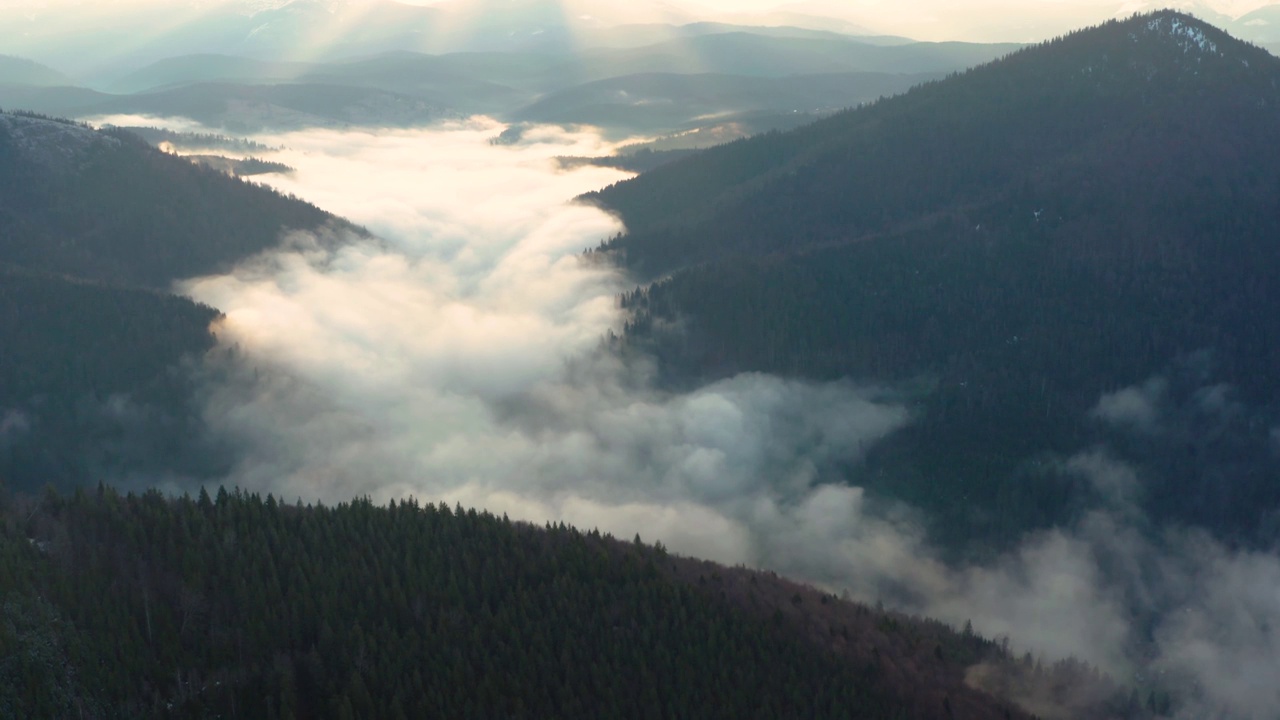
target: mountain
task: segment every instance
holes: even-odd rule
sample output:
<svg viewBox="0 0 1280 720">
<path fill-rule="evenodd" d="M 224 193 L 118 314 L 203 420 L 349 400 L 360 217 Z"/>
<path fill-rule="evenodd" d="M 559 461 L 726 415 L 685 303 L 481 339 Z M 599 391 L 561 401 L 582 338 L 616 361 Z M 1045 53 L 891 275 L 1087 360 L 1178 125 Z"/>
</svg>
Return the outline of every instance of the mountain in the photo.
<svg viewBox="0 0 1280 720">
<path fill-rule="evenodd" d="M 157 151 L 129 132 L 114 130 L 100 131 L 65 121 L 7 113 L 0 115 L 0 226 L 4 233 L 0 254 L 8 263 L 36 270 L 101 281 L 165 290 L 175 280 L 227 270 L 232 263 L 276 244 L 281 228 L 314 228 L 336 219 L 311 205 L 194 166 L 186 160 Z"/>
<path fill-rule="evenodd" d="M 1246 14 L 1234 20 L 1230 25 L 1231 29 L 1242 37 L 1266 45 L 1273 45 L 1280 42 L 1280 5 L 1269 5 Z"/>
<path fill-rule="evenodd" d="M 292 505 L 236 491 L 171 500 L 156 492 L 124 496 L 102 487 L 70 497 L 4 498 L 0 518 L 0 599 L 6 610 L 0 628 L 0 704 L 12 717 L 515 718 L 927 718 L 1020 719 L 1032 716 L 966 684 L 966 670 L 981 663 L 987 673 L 1032 674 L 992 641 L 933 622 L 870 608 L 763 573 L 676 557 L 662 549 L 560 526 L 538 528 L 470 510 L 405 501 L 380 508 L 363 499 L 333 507 Z M 1034 671 L 1061 696 L 1100 686 L 1111 690 L 1097 716 L 1147 718 L 1147 713 L 1125 711 L 1128 695 L 1079 662 Z"/>
<path fill-rule="evenodd" d="M 287 61 L 306 61 L 324 57 L 370 53 L 391 49 L 423 49 L 423 38 L 432 36 L 439 13 L 433 8 L 386 1 L 331 2 L 327 0 L 297 0 L 281 3 L 222 2 L 87 4 L 70 13 L 62 6 L 0 6 L 0 48 L 69 69 L 72 73 L 94 81 L 107 80 L 154 61 L 189 53 L 217 53 Z"/>
<path fill-rule="evenodd" d="M 878 32 L 866 25 L 839 18 L 844 12 L 830 12 L 831 8 L 812 8 L 813 12 L 804 12 L 809 9 L 802 3 L 786 3 L 766 12 L 754 13 L 732 13 L 721 16 L 723 20 L 753 27 L 792 26 L 811 30 L 836 32 L 847 35 L 865 37 L 876 36 Z"/>
<path fill-rule="evenodd" d="M 499 51 L 428 54 L 406 51 L 382 52 L 371 56 L 326 63 L 286 63 L 219 55 L 186 55 L 158 61 L 114 82 L 113 91 L 126 94 L 203 83 L 251 84 L 256 85 L 315 83 L 379 89 L 427 97 L 433 89 L 457 87 L 469 90 L 464 95 L 485 92 L 497 96 L 517 97 L 515 90 L 531 93 L 556 92 L 587 83 L 640 74 L 718 74 L 757 77 L 783 78 L 799 75 L 872 72 L 902 74 L 951 72 L 999 57 L 1021 46 L 1010 44 L 985 45 L 960 43 L 891 43 L 783 28 L 744 31 L 733 26 L 703 25 L 665 29 L 685 31 L 679 37 L 619 47 L 595 47 L 577 51 Z"/>
<path fill-rule="evenodd" d="M 403 126 L 433 122 L 442 117 L 482 113 L 518 121 L 546 121 L 602 124 L 614 132 L 666 132 L 751 117 L 753 125 L 764 129 L 794 127 L 787 115 L 840 108 L 898 92 L 926 78 L 992 59 L 1019 46 L 893 42 L 787 28 L 771 28 L 745 32 L 734 26 L 701 23 L 684 27 L 657 26 L 665 40 L 654 44 L 589 48 L 556 47 L 518 51 L 460 52 L 436 55 L 399 50 L 335 62 L 296 62 L 217 54 L 181 55 L 152 63 L 110 82 L 111 94 L 80 87 L 0 86 L 0 105 L 56 115 L 145 114 L 179 116 L 238 133 L 263 129 L 352 124 Z M 622 93 L 643 94 L 643 108 Z"/>
<path fill-rule="evenodd" d="M 365 56 L 391 51 L 435 53 L 497 51 L 571 52 L 586 47 L 663 41 L 695 34 L 720 31 L 712 24 L 701 24 L 697 16 L 661 2 L 620 3 L 603 0 L 458 0 L 429 7 L 386 0 L 295 0 L 263 3 L 235 0 L 228 2 L 131 3 L 127 5 L 85 5 L 72 14 L 57 6 L 0 4 L 0 46 L 8 51 L 68 69 L 74 74 L 105 86 L 147 64 L 186 54 L 223 54 L 276 62 L 308 62 Z M 772 30 L 762 31 L 814 35 L 810 29 Z"/>
<path fill-rule="evenodd" d="M 750 22 L 739 23 L 707 21 L 703 20 L 678 24 L 653 23 L 643 24 L 625 24 L 593 30 L 590 35 L 590 46 L 621 49 L 639 47 L 707 35 L 742 32 L 760 36 L 823 39 L 852 39 L 873 44 L 907 44 L 915 41 L 904 38 L 892 38 L 871 35 L 859 28 L 850 28 L 829 20 L 825 23 L 804 23 L 772 22 L 765 24 Z"/>
<path fill-rule="evenodd" d="M 873 452 L 857 483 L 932 511 L 935 537 L 954 547 L 1000 545 L 1034 528 L 1070 521 L 1101 501 L 1093 489 L 1062 469 L 1062 457 L 1104 443 L 1163 483 L 1143 504 L 1152 517 L 1199 525 L 1243 543 L 1276 541 L 1279 503 L 1271 428 L 1280 427 L 1280 331 L 1260 319 L 1278 313 L 1280 150 L 1273 140 L 1280 123 L 1280 60 L 1184 13 L 1160 12 L 1109 23 L 1025 50 L 958 76 L 786 133 L 774 133 L 714 148 L 587 197 L 621 215 L 629 231 L 604 247 L 639 276 L 658 280 L 625 299 L 635 314 L 623 343 L 657 352 L 672 384 L 754 370 L 817 378 L 847 377 L 895 387 L 918 412 L 913 426 Z"/>
<path fill-rule="evenodd" d="M 87 116 L 93 114 L 96 109 L 113 100 L 113 96 L 83 87 L 62 86 L 1 85 L 0 90 L 0 108 L 34 112 L 59 117 Z"/>
<path fill-rule="evenodd" d="M 509 85 L 507 73 L 513 72 L 520 77 L 548 64 L 544 57 L 531 58 L 526 55 L 493 57 L 495 67 L 489 67 L 479 54 L 435 56 L 409 52 L 393 52 L 362 59 L 319 66 L 296 79 L 301 83 L 341 85 L 371 88 L 418 98 L 462 113 L 489 113 L 505 111 L 527 101 L 531 95 L 530 90 Z"/>
<path fill-rule="evenodd" d="M 765 77 L 784 77 L 797 74 L 856 72 L 920 73 L 954 71 L 997 58 L 1020 47 L 1016 44 L 916 43 L 888 45 L 851 38 L 780 37 L 742 32 L 731 32 L 699 36 L 635 48 L 586 50 L 580 63 L 588 74 L 575 77 L 579 81 L 646 72 L 703 72 Z"/>
<path fill-rule="evenodd" d="M 150 148 L 142 139 L 123 130 L 99 131 L 70 122 L 7 112 L 0 115 L 0 374 L 0 479 L 12 487 L 69 486 L 107 477 L 126 484 L 225 472 L 226 454 L 201 440 L 200 421 L 193 398 L 195 377 L 188 363 L 212 349 L 215 340 L 209 329 L 218 312 L 167 292 L 175 280 L 226 270 L 239 260 L 277 244 L 282 230 L 345 224 L 314 207 Z"/>
<path fill-rule="evenodd" d="M 705 124 L 707 119 L 730 120 L 735 116 L 750 113 L 803 113 L 831 111 L 873 101 L 881 97 L 900 93 L 912 86 L 938 76 L 876 73 L 849 73 L 822 75 L 797 75 L 784 78 L 765 78 L 730 75 L 650 73 L 611 78 L 544 95 L 537 101 L 514 113 L 513 118 L 521 121 L 563 124 L 586 124 L 621 129 L 627 132 L 667 132 Z"/>
<path fill-rule="evenodd" d="M 441 13 L 440 26 L 431 40 L 431 50 L 435 52 L 517 50 L 595 44 L 590 41 L 597 30 L 637 24 L 662 25 L 683 25 L 698 20 L 695 16 L 670 4 L 648 0 L 623 3 L 604 0 L 455 0 L 439 6 Z"/>
<path fill-rule="evenodd" d="M 85 117 L 118 114 L 133 114 L 189 118 L 209 127 L 236 133 L 345 125 L 398 126 L 425 125 L 456 113 L 437 101 L 441 93 L 431 93 L 432 99 L 369 87 L 311 82 L 271 84 L 244 84 L 224 82 L 195 82 L 136 94 L 113 95 L 80 88 L 0 88 L 0 101 L 9 107 L 50 115 Z M 474 111 L 483 105 L 484 100 L 460 99 Z"/>
<path fill-rule="evenodd" d="M 94 113 L 120 113 L 187 117 L 209 127 L 221 128 L 233 133 L 250 133 L 267 128 L 280 129 L 340 125 L 399 126 L 426 125 L 449 114 L 445 108 L 425 99 L 372 88 L 314 83 L 266 85 L 245 85 L 226 83 L 196 83 L 152 92 L 116 97 L 93 108 Z"/>
<path fill-rule="evenodd" d="M 316 68 L 316 64 L 312 63 L 270 61 L 244 57 L 214 54 L 192 54 L 167 58 L 148 65 L 112 82 L 109 88 L 113 93 L 126 94 L 162 89 L 171 86 L 213 82 L 259 84 L 274 84 L 290 82 Z"/>
<path fill-rule="evenodd" d="M 76 84 L 73 80 L 59 72 L 41 64 L 22 58 L 0 55 L 0 85 L 32 86 L 37 87 L 62 86 L 71 86 Z"/>
<path fill-rule="evenodd" d="M 613 133 L 686 131 L 729 120 L 764 129 L 794 127 L 793 114 L 838 108 L 902 90 L 920 76 L 957 71 L 1015 50 L 1015 44 L 917 43 L 902 38 L 852 37 L 828 27 L 748 26 L 700 20 L 695 15 L 660 2 L 622 3 L 600 0 L 462 0 L 425 7 L 381 0 L 291 0 L 284 2 L 167 3 L 161 6 L 132 6 L 105 15 L 96 4 L 73 16 L 40 6 L 18 13 L 0 7 L 0 45 L 72 66 L 89 80 L 89 87 L 72 87 L 70 83 L 0 84 L 0 106 L 60 116 L 87 117 L 114 114 L 177 115 L 232 132 L 338 125 L 417 125 L 459 115 L 486 114 L 516 121 L 543 120 L 600 123 Z M 635 89 L 649 97 L 643 111 L 629 103 L 600 99 L 601 94 Z M 855 72 L 903 75 L 901 79 L 851 77 Z M 712 76 L 779 79 L 775 83 Z M 658 77 L 700 74 L 699 80 Z"/>
</svg>

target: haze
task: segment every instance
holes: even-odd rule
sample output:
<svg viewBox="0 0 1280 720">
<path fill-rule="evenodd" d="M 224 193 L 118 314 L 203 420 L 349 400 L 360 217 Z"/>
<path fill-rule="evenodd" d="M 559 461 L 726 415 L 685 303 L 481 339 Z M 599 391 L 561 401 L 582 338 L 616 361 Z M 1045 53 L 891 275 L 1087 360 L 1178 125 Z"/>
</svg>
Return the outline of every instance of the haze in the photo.
<svg viewBox="0 0 1280 720">
<path fill-rule="evenodd" d="M 606 0 L 560 0 L 560 13 L 567 18 L 590 20 L 603 24 L 711 20 L 770 25 L 810 23 L 819 18 L 835 18 L 869 34 L 902 36 L 922 40 L 962 40 L 978 42 L 1033 42 L 1108 19 L 1159 7 L 1171 7 L 1234 19 L 1271 4 L 1260 0 L 1172 0 L 1166 3 L 1143 0 L 1038 0 L 1030 3 L 1007 0 L 956 3 L 933 0 L 915 0 L 910 2 L 807 0 L 799 2 L 777 2 L 773 0 L 672 0 L 629 3 Z M 125 9 L 161 11 L 167 16 L 195 20 L 219 6 L 232 7 L 243 13 L 285 6 L 288 0 L 188 0 L 183 3 L 148 0 L 4 0 L 0 9 L 18 10 L 30 18 L 38 17 L 42 23 L 57 22 L 63 10 L 73 8 L 78 13 L 113 15 Z M 400 4 L 433 7 L 451 12 L 475 4 L 469 0 L 401 0 Z M 380 0 L 345 0 L 328 6 L 359 7 L 376 5 Z M 500 12 L 503 6 L 527 6 L 528 2 L 486 3 L 486 11 Z"/>
</svg>

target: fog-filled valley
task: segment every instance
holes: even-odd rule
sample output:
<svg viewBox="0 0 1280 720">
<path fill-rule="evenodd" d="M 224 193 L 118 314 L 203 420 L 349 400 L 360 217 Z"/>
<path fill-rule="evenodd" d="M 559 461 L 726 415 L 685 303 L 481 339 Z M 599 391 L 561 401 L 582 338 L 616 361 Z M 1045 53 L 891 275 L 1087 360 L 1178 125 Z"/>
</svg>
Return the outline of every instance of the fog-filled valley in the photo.
<svg viewBox="0 0 1280 720">
<path fill-rule="evenodd" d="M 821 717 L 1270 718 L 1280 706 L 1280 336 L 1267 320 L 1276 310 L 1280 62 L 1266 50 L 1273 6 L 1197 5 L 1185 13 L 1129 6 L 1015 18 L 1023 34 L 898 37 L 889 14 L 852 17 L 811 3 L 773 9 L 594 3 L 294 3 L 158 11 L 144 2 L 58 24 L 33 24 L 58 7 L 4 8 L 28 29 L 1 33 L 0 138 L 0 641 L 0 717 Z M 1034 35 L 1076 12 L 1102 25 Z M 121 34 L 168 13 L 153 34 L 131 43 Z"/>
</svg>

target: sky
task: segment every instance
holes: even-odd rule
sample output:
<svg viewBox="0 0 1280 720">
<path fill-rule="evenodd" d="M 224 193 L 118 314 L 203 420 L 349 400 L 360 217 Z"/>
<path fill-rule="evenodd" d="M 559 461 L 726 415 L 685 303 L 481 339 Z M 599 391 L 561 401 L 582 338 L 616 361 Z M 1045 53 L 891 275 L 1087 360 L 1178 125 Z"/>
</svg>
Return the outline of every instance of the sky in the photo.
<svg viewBox="0 0 1280 720">
<path fill-rule="evenodd" d="M 792 3 L 775 0 L 666 0 L 646 3 L 615 0 L 564 0 L 564 6 L 577 15 L 590 14 L 600 17 L 621 13 L 634 17 L 644 16 L 644 8 L 677 8 L 695 17 L 711 17 L 741 22 L 766 13 L 835 17 L 878 34 L 897 34 L 924 40 L 1008 41 L 1013 42 L 1038 41 L 1066 31 L 1137 11 L 1171 6 L 1201 12 L 1214 12 L 1234 18 L 1271 3 L 1264 0 L 979 0 L 961 3 L 940 0 L 800 0 Z M 65 8 L 117 10 L 128 7 L 155 6 L 175 7 L 175 0 L 0 0 L 0 8 L 19 8 L 34 12 L 55 12 Z M 206 8 L 226 1 L 254 7 L 280 6 L 287 0 L 188 0 L 188 4 Z M 405 4 L 456 7 L 471 0 L 399 0 Z M 373 0 L 343 0 L 348 3 L 367 3 Z M 775 22 L 786 22 L 786 15 L 778 15 Z"/>
</svg>

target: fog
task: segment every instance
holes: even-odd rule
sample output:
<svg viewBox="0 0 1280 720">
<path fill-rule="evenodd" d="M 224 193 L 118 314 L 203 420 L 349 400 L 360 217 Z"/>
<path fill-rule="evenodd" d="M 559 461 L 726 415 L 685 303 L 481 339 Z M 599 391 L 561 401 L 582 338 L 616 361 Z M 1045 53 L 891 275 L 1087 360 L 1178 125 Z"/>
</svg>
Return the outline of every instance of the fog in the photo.
<svg viewBox="0 0 1280 720">
<path fill-rule="evenodd" d="M 1193 530 L 1158 526 L 1143 515 L 1139 501 L 1158 481 L 1102 446 L 1059 459 L 1055 471 L 1087 479 L 1103 503 L 1072 526 L 1033 533 L 1012 550 L 980 564 L 949 566 L 928 540 L 926 520 L 915 509 L 871 498 L 855 485 L 861 457 L 879 441 L 914 421 L 890 389 L 844 382 L 821 385 L 749 373 L 681 394 L 658 389 L 645 359 L 620 360 L 601 341 L 624 322 L 616 297 L 632 286 L 617 271 L 582 252 L 622 229 L 614 218 L 571 198 L 627 177 L 615 170 L 588 167 L 560 170 L 555 156 L 605 154 L 613 148 L 591 132 L 538 127 L 514 147 L 490 144 L 503 127 L 482 117 L 420 130 L 352 131 L 318 130 L 254 138 L 286 149 L 270 157 L 298 169 L 263 181 L 367 227 L 373 238 L 337 229 L 285 235 L 279 249 L 247 261 L 229 275 L 192 279 L 178 290 L 225 311 L 204 413 L 211 432 L 241 449 L 240 461 L 225 482 L 293 501 L 334 503 L 364 494 L 379 502 L 411 496 L 484 509 L 537 523 L 559 522 L 662 543 L 675 552 L 770 569 L 874 602 L 964 625 L 1047 659 L 1080 657 L 1139 689 L 1172 685 L 1185 693 L 1184 717 L 1266 718 L 1280 702 L 1280 559 L 1269 553 L 1235 549 Z M 1116 431 L 1148 437 L 1184 425 L 1170 380 L 1157 376 L 1101 397 L 1091 417 Z M 1195 413 L 1237 414 L 1229 388 L 1206 383 L 1185 393 Z"/>
<path fill-rule="evenodd" d="M 859 493 L 821 487 L 877 440 L 907 422 L 907 413 L 882 390 L 845 384 L 811 385 L 763 376 L 744 375 L 679 396 L 652 388 L 645 362 L 622 362 L 600 348 L 605 334 L 623 323 L 617 295 L 630 287 L 615 269 L 584 257 L 583 251 L 622 229 L 614 218 L 571 201 L 576 195 L 627 177 L 619 171 L 593 168 L 559 171 L 555 156 L 605 153 L 611 148 L 593 134 L 545 128 L 527 132 L 520 146 L 491 145 L 502 126 L 480 118 L 426 130 L 366 132 L 313 131 L 255 138 L 288 149 L 271 157 L 298 169 L 268 182 L 366 226 L 376 237 L 367 240 L 343 231 L 285 236 L 280 250 L 250 260 L 230 275 L 191 280 L 179 290 L 226 312 L 217 328 L 232 381 L 211 387 L 206 416 L 211 429 L 247 452 L 228 482 L 295 500 L 335 502 L 366 494 L 380 501 L 409 495 L 479 507 L 538 522 L 561 520 L 627 537 L 637 533 L 692 554 L 755 565 L 804 554 L 814 522 L 834 526 L 859 507 Z"/>
</svg>

